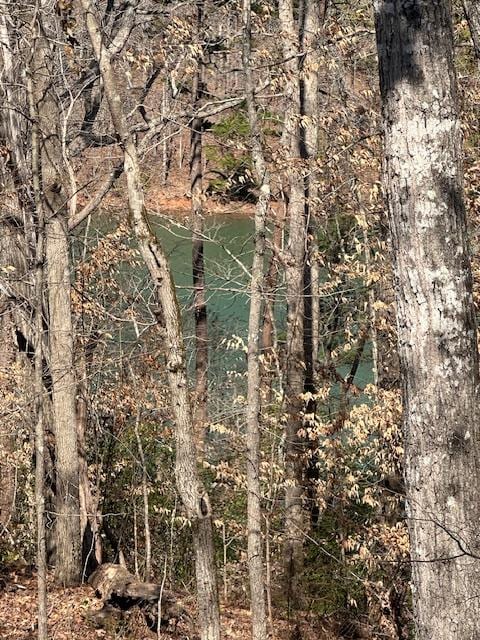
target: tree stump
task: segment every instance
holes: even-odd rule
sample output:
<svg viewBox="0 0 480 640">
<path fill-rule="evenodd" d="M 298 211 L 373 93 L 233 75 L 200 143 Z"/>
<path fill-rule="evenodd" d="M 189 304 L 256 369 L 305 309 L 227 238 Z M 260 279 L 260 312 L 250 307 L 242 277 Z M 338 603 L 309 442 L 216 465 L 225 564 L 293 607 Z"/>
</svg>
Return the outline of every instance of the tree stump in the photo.
<svg viewBox="0 0 480 640">
<path fill-rule="evenodd" d="M 158 625 L 158 615 L 160 611 L 162 626 L 174 625 L 175 629 L 179 622 L 184 621 L 190 622 L 191 618 L 187 610 L 174 593 L 168 590 L 162 590 L 159 584 L 141 582 L 123 566 L 115 564 L 107 563 L 99 566 L 90 577 L 88 582 L 95 591 L 96 596 L 103 601 L 103 608 L 90 614 L 90 619 L 94 624 L 104 627 L 121 620 L 124 613 L 136 607 L 141 611 L 148 627 L 152 630 L 156 630 Z M 160 593 L 161 595 L 161 604 L 159 608 Z"/>
</svg>

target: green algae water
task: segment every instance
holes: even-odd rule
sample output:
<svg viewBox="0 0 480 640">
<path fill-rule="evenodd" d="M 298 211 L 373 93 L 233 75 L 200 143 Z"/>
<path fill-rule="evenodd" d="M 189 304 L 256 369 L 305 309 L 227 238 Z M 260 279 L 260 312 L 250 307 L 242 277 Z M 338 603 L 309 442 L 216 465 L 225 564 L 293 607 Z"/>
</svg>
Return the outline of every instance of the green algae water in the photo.
<svg viewBox="0 0 480 640">
<path fill-rule="evenodd" d="M 208 326 L 210 349 L 210 369 L 212 381 L 223 383 L 229 381 L 229 386 L 235 378 L 241 376 L 245 369 L 245 355 L 238 339 L 246 341 L 248 329 L 250 271 L 253 253 L 253 223 L 251 219 L 244 217 L 223 216 L 207 218 L 205 225 L 204 249 Z M 192 274 L 192 239 L 190 229 L 176 220 L 168 221 L 153 220 L 153 226 L 169 258 L 183 315 L 183 321 L 189 365 L 193 369 L 194 343 L 193 336 L 194 332 L 192 307 L 193 297 Z M 232 346 L 237 341 L 238 349 Z"/>
<path fill-rule="evenodd" d="M 253 256 L 253 221 L 245 217 L 220 216 L 206 219 L 204 244 L 209 337 L 211 350 L 210 357 L 210 368 L 213 379 L 225 379 L 226 375 L 241 375 L 245 370 L 245 355 L 241 350 L 241 342 L 246 343 L 248 330 L 250 270 Z M 194 352 L 193 343 L 191 254 L 192 248 L 191 233 L 187 226 L 174 220 L 162 222 L 156 221 L 154 227 L 169 257 L 183 314 L 187 349 L 191 362 Z M 373 381 L 370 348 L 367 344 L 353 382 L 362 388 Z M 283 284 L 278 282 L 276 316 L 280 341 L 285 333 L 285 301 Z M 338 367 L 339 374 L 347 376 L 351 368 L 346 364 Z M 239 345 L 237 349 L 228 349 L 228 343 Z"/>
<path fill-rule="evenodd" d="M 245 392 L 246 355 L 243 348 L 246 344 L 248 329 L 250 272 L 253 255 L 253 222 L 250 218 L 225 215 L 205 219 L 204 246 L 209 342 L 210 346 L 209 361 L 210 387 L 218 402 Z M 182 315 L 189 370 L 193 374 L 194 364 L 194 342 L 192 265 L 192 238 L 188 217 L 182 221 L 181 217 L 169 218 L 151 217 L 151 225 L 163 246 L 170 262 Z M 150 288 L 148 276 L 143 266 L 123 264 L 120 268 L 120 277 L 127 291 L 134 282 L 142 295 L 138 296 L 140 306 L 145 304 L 144 299 Z M 278 336 L 280 345 L 285 340 L 285 297 L 283 284 L 280 280 L 277 291 L 277 302 L 275 310 Z M 354 381 L 360 388 L 372 382 L 372 367 L 370 349 L 367 344 Z M 122 330 L 121 340 L 134 343 L 136 339 L 131 325 L 127 323 Z M 114 225 L 105 220 L 96 222 L 96 230 L 100 235 L 113 230 Z M 349 363 L 338 366 L 338 372 L 344 376 L 350 372 Z"/>
</svg>

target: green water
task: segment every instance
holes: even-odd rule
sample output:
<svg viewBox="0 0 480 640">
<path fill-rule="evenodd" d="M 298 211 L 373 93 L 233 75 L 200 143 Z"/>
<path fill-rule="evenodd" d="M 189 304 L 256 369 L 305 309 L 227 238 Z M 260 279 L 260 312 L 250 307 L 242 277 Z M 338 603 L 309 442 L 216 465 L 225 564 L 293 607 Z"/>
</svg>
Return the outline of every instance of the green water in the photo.
<svg viewBox="0 0 480 640">
<path fill-rule="evenodd" d="M 243 372 L 245 368 L 245 355 L 239 350 L 227 349 L 225 342 L 233 336 L 238 336 L 246 341 L 248 326 L 249 300 L 248 289 L 249 275 L 253 254 L 253 221 L 247 218 L 236 218 L 224 216 L 208 219 L 205 231 L 205 260 L 207 291 L 209 336 L 211 346 L 210 367 L 214 376 L 222 378 L 227 371 Z M 184 312 L 184 325 L 188 350 L 189 354 L 193 354 L 193 344 L 191 339 L 193 330 L 191 307 L 192 299 L 191 254 L 191 232 L 186 226 L 174 221 L 162 223 L 156 221 L 155 227 L 170 259 L 181 305 Z M 366 347 L 364 356 L 358 368 L 354 382 L 361 387 L 373 382 L 370 351 Z M 281 286 L 278 297 L 281 301 L 276 310 L 279 336 L 284 333 L 284 317 L 285 309 Z M 349 365 L 341 365 L 337 370 L 345 377 L 350 371 Z"/>
<path fill-rule="evenodd" d="M 204 245 L 210 353 L 209 358 L 210 383 L 221 403 L 222 398 L 232 397 L 232 393 L 243 393 L 245 388 L 246 357 L 239 340 L 236 348 L 227 344 L 234 342 L 237 335 L 246 344 L 248 325 L 249 303 L 248 289 L 253 250 L 253 221 L 245 217 L 221 216 L 206 219 Z M 193 371 L 194 341 L 194 332 L 192 306 L 193 292 L 191 266 L 191 232 L 186 221 L 152 218 L 151 223 L 167 253 L 177 288 L 177 293 L 183 314 L 184 331 L 190 371 Z M 146 291 L 149 287 L 147 274 L 142 267 L 124 266 L 119 270 L 127 291 L 134 282 L 140 291 Z M 354 381 L 361 388 L 372 381 L 372 369 L 369 349 L 366 349 Z M 285 303 L 282 286 L 280 282 L 276 312 L 279 338 L 285 335 Z M 113 224 L 104 219 L 95 230 L 100 234 L 113 230 Z M 136 341 L 131 327 L 127 324 L 122 331 L 122 340 Z M 340 365 L 337 370 L 344 376 L 349 373 L 349 365 Z"/>
<path fill-rule="evenodd" d="M 249 302 L 248 287 L 253 248 L 252 244 L 253 224 L 249 218 L 234 218 L 225 216 L 221 218 L 209 218 L 206 223 L 204 245 L 209 340 L 211 348 L 210 353 L 210 368 L 214 375 L 222 377 L 228 371 L 240 373 L 245 369 L 245 357 L 241 349 L 228 348 L 227 343 L 234 335 L 246 340 L 248 324 Z M 193 354 L 192 286 L 191 257 L 192 248 L 191 233 L 187 226 L 175 221 L 160 221 L 156 219 L 153 225 L 168 255 L 177 288 L 177 293 L 183 313 L 187 350 L 191 361 Z"/>
</svg>

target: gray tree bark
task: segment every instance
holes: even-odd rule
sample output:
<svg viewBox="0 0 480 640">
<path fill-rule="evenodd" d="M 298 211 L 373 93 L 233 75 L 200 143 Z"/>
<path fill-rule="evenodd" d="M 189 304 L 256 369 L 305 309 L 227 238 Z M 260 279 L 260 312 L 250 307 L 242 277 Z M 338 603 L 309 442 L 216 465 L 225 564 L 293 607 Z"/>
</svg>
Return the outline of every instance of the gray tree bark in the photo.
<svg viewBox="0 0 480 640">
<path fill-rule="evenodd" d="M 54 69 L 54 57 L 45 30 L 46 26 L 39 21 L 36 27 L 39 31 L 32 67 L 33 96 L 40 134 L 40 156 L 42 205 L 45 209 L 46 261 L 46 278 L 48 293 L 50 371 L 52 382 L 52 398 L 56 459 L 56 495 L 57 507 L 55 569 L 56 581 L 65 586 L 77 585 L 81 579 L 81 546 L 79 484 L 79 465 L 77 445 L 76 402 L 76 387 L 73 351 L 73 328 L 71 304 L 70 257 L 69 253 L 67 209 L 68 195 L 65 188 L 67 181 L 65 174 L 60 131 L 61 114 L 53 85 Z"/>
<path fill-rule="evenodd" d="M 47 618 L 47 567 L 45 505 L 45 434 L 44 411 L 43 356 L 43 329 L 44 325 L 43 310 L 45 255 L 45 213 L 41 187 L 40 142 L 39 120 L 32 79 L 29 77 L 28 86 L 29 114 L 32 121 L 31 143 L 32 165 L 32 181 L 36 213 L 36 238 L 34 288 L 35 318 L 34 385 L 36 417 L 35 436 L 35 493 L 37 536 L 37 600 L 38 612 L 37 616 L 38 634 L 38 640 L 47 640 L 48 635 Z"/>
<path fill-rule="evenodd" d="M 465 15 L 468 23 L 476 58 L 480 61 L 480 7 L 477 0 L 463 0 L 463 6 Z"/>
<path fill-rule="evenodd" d="M 124 169 L 126 174 L 131 227 L 138 243 L 140 252 L 155 286 L 156 297 L 160 308 L 159 319 L 164 326 L 167 363 L 166 367 L 171 395 L 172 409 L 175 422 L 176 446 L 175 473 L 178 490 L 192 525 L 195 556 L 200 632 L 202 640 L 220 640 L 219 608 L 213 543 L 212 514 L 208 495 L 199 477 L 195 441 L 192 409 L 189 397 L 180 311 L 169 263 L 164 251 L 151 228 L 145 208 L 138 156 L 134 138 L 122 109 L 122 100 L 116 84 L 110 52 L 105 47 L 100 28 L 91 0 L 81 0 L 86 26 L 99 67 L 113 124 L 119 138 L 124 155 Z"/>
<path fill-rule="evenodd" d="M 192 118 L 190 146 L 191 153 L 190 168 L 192 218 L 192 269 L 194 293 L 195 353 L 195 403 L 194 410 L 197 439 L 200 448 L 203 449 L 205 435 L 204 431 L 208 418 L 208 362 L 209 358 L 208 329 L 204 252 L 203 169 L 203 118 L 198 117 Z M 200 51 L 195 71 L 192 88 L 193 104 L 193 110 L 197 112 L 201 104 L 203 73 L 203 55 Z M 203 20 L 203 0 L 197 0 L 195 5 L 197 32 L 197 37 L 201 40 L 201 32 Z"/>
<path fill-rule="evenodd" d="M 287 416 L 285 451 L 285 540 L 284 557 L 287 598 L 289 604 L 297 605 L 298 578 L 303 566 L 303 545 L 305 529 L 305 517 L 303 505 L 304 485 L 305 441 L 300 434 L 303 427 L 304 355 L 304 267 L 306 255 L 305 196 L 301 160 L 301 135 L 299 123 L 301 111 L 300 79 L 298 62 L 300 51 L 298 33 L 294 17 L 293 0 L 279 0 L 279 13 L 285 72 L 288 78 L 286 89 L 287 102 L 283 138 L 286 155 L 288 159 L 287 176 L 290 189 L 288 208 L 288 241 L 285 253 L 285 268 L 287 311 L 287 365 L 285 391 L 285 408 Z"/>
<path fill-rule="evenodd" d="M 266 222 L 270 199 L 270 179 L 263 151 L 261 130 L 258 119 L 254 93 L 254 82 L 252 70 L 251 51 L 252 30 L 251 25 L 251 0 L 243 0 L 243 47 L 242 54 L 245 79 L 245 92 L 252 145 L 252 155 L 257 183 L 259 187 L 259 195 L 255 211 L 255 225 L 254 254 L 251 275 L 251 295 L 249 317 L 247 359 L 248 386 L 247 391 L 247 507 L 248 555 L 252 633 L 253 640 L 267 640 L 267 629 L 265 586 L 265 574 L 263 564 L 261 487 L 260 478 L 260 450 L 261 376 L 259 359 L 260 351 L 260 330 L 262 311 Z"/>
<path fill-rule="evenodd" d="M 449 0 L 375 1 L 375 10 L 385 134 L 385 182 L 397 284 L 397 320 L 404 395 L 405 465 L 416 627 L 418 640 L 473 640 L 480 637 L 480 619 L 475 601 L 480 577 L 479 502 L 480 469 L 479 450 L 479 381 L 477 339 L 463 192 L 461 130 L 457 109 L 456 81 L 454 68 L 451 9 Z"/>
</svg>

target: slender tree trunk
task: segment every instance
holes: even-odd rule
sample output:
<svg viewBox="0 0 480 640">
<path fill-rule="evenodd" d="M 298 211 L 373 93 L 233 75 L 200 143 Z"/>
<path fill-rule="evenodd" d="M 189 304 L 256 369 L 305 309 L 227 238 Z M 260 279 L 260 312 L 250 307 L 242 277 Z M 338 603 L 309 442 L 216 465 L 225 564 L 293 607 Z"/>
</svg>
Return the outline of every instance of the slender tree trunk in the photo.
<svg viewBox="0 0 480 640">
<path fill-rule="evenodd" d="M 480 7 L 477 0 L 463 0 L 463 5 L 464 11 L 468 24 L 474 48 L 476 58 L 480 61 Z"/>
<path fill-rule="evenodd" d="M 320 17 L 323 13 L 317 0 L 302 0 L 300 18 L 300 48 L 302 52 L 302 58 L 300 86 L 301 113 L 304 123 L 301 129 L 301 155 L 305 162 L 305 175 L 304 179 L 305 199 L 305 223 L 306 229 L 307 251 L 304 267 L 304 335 L 305 373 L 305 391 L 314 392 L 314 366 L 313 323 L 312 264 L 315 257 L 316 241 L 315 243 L 316 225 L 315 221 L 317 192 L 316 181 L 316 167 L 315 163 L 318 151 L 318 134 L 319 84 L 318 61 L 317 47 L 320 34 Z M 311 415 L 315 410 L 313 406 L 306 410 Z"/>
<path fill-rule="evenodd" d="M 303 567 L 303 542 L 305 530 L 305 518 L 303 505 L 304 489 L 305 441 L 300 434 L 303 427 L 304 355 L 304 267 L 306 254 L 305 211 L 305 200 L 304 183 L 301 167 L 301 139 L 299 121 L 301 106 L 298 59 L 300 50 L 292 0 L 279 0 L 279 14 L 285 71 L 289 77 L 286 89 L 287 102 L 283 139 L 288 160 L 287 174 L 290 190 L 288 209 L 288 243 L 286 249 L 285 264 L 287 311 L 287 364 L 285 394 L 285 407 L 287 416 L 285 454 L 285 541 L 284 556 L 287 598 L 289 605 L 296 606 L 298 598 L 297 586 L 299 575 Z"/>
<path fill-rule="evenodd" d="M 461 128 L 457 112 L 451 10 L 448 0 L 376 1 L 375 8 L 385 133 L 385 184 L 396 271 L 399 344 L 404 393 L 405 463 L 416 628 L 418 640 L 473 640 L 480 637 L 480 618 L 474 601 L 480 578 L 480 550 L 478 523 L 480 519 L 479 400 L 479 380 L 477 339 L 463 192 Z"/>
<path fill-rule="evenodd" d="M 203 160 L 202 139 L 203 118 L 195 117 L 191 122 L 191 157 L 190 168 L 192 219 L 192 265 L 194 296 L 195 346 L 195 424 L 199 447 L 203 450 L 206 423 L 208 422 L 208 364 L 209 352 L 204 253 L 203 175 L 202 158 Z M 193 111 L 197 111 L 200 105 L 202 94 L 203 61 L 201 52 L 199 53 L 192 86 L 193 104 Z M 203 21 L 203 0 L 195 2 L 196 13 L 197 35 L 201 40 L 201 32 Z"/>
<path fill-rule="evenodd" d="M 261 491 L 260 474 L 260 443 L 261 381 L 259 357 L 260 352 L 259 348 L 263 290 L 266 220 L 270 198 L 270 180 L 263 152 L 261 132 L 258 120 L 255 102 L 251 55 L 251 0 L 243 0 L 243 66 L 245 78 L 245 92 L 252 144 L 252 155 L 256 178 L 260 191 L 255 212 L 255 225 L 254 254 L 252 267 L 247 356 L 248 360 L 247 419 L 247 503 L 248 556 L 250 587 L 250 602 L 253 640 L 267 640 L 267 627 L 265 589 L 265 576 L 263 564 Z"/>
<path fill-rule="evenodd" d="M 300 16 L 300 43 L 302 54 L 300 89 L 301 109 L 304 125 L 302 129 L 301 151 L 304 164 L 305 218 L 306 254 L 304 264 L 304 353 L 305 371 L 304 390 L 307 394 L 315 394 L 315 366 L 318 354 L 319 332 L 319 299 L 318 295 L 319 277 L 317 260 L 318 246 L 316 237 L 319 213 L 318 208 L 317 168 L 318 144 L 319 94 L 319 66 L 318 53 L 320 33 L 325 11 L 325 3 L 314 0 L 302 0 Z M 306 464 L 306 486 L 311 524 L 317 524 L 319 513 L 317 503 L 318 457 L 316 453 L 317 443 L 309 438 L 310 450 Z M 305 408 L 305 428 L 312 428 L 315 424 L 316 402 L 310 395 Z"/>
<path fill-rule="evenodd" d="M 44 327 L 43 310 L 45 248 L 45 215 L 41 189 L 40 142 L 38 113 L 32 79 L 28 79 L 29 114 L 32 121 L 31 148 L 32 160 L 32 177 L 37 221 L 36 230 L 34 291 L 35 297 L 35 344 L 34 367 L 34 385 L 36 416 L 35 439 L 35 493 L 37 536 L 37 586 L 38 592 L 37 599 L 38 611 L 37 615 L 38 635 L 38 640 L 47 640 L 48 635 L 47 620 L 47 565 L 46 542 L 45 507 L 45 448 L 43 362 L 43 331 Z"/>
<path fill-rule="evenodd" d="M 91 0 L 82 0 L 87 29 L 99 67 L 113 124 L 121 143 L 124 154 L 124 166 L 127 183 L 131 227 L 137 239 L 140 251 L 153 282 L 159 307 L 159 318 L 164 325 L 167 362 L 166 366 L 171 396 L 173 414 L 176 426 L 176 449 L 175 472 L 178 490 L 192 524 L 195 558 L 200 631 L 202 640 L 218 640 L 220 636 L 219 607 L 213 544 L 212 514 L 208 495 L 200 479 L 198 471 L 192 411 L 189 397 L 180 311 L 170 267 L 164 251 L 150 227 L 145 208 L 137 150 L 122 109 L 122 101 L 115 82 L 111 57 L 103 42 L 99 25 Z"/>
</svg>

